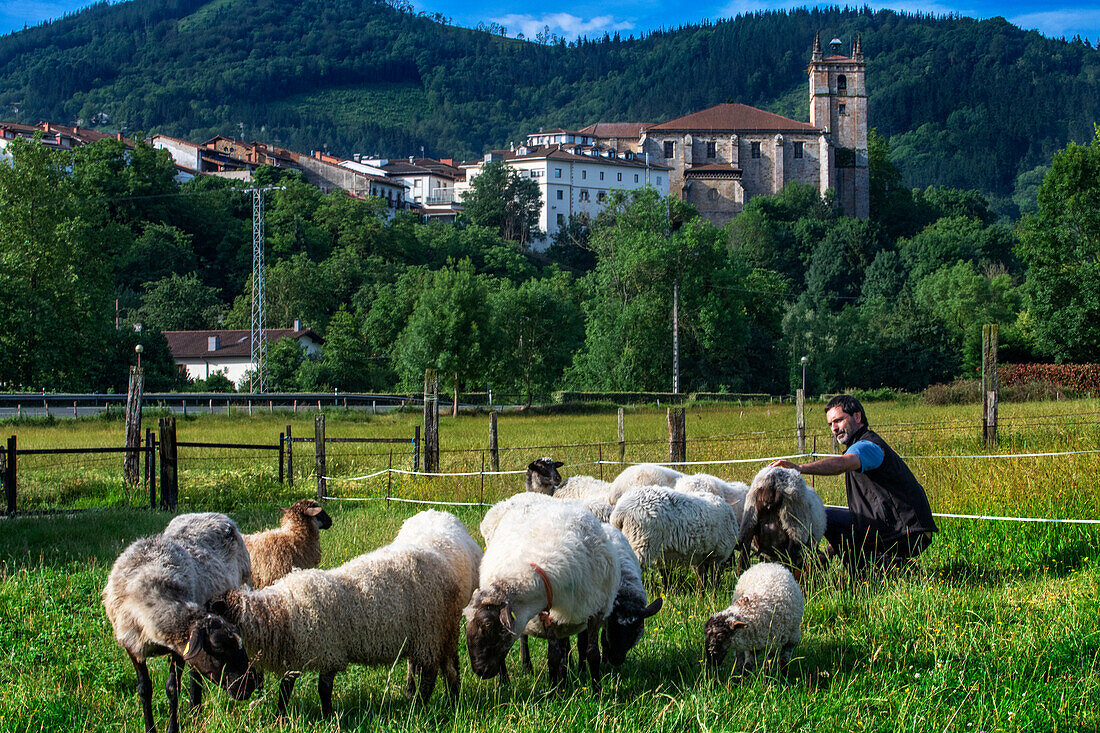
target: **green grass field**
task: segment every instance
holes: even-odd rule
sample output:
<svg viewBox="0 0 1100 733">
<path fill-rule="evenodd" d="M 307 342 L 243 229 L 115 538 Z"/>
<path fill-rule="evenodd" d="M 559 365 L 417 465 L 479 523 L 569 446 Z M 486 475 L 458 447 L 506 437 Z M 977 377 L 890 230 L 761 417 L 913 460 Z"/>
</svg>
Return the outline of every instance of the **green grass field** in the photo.
<svg viewBox="0 0 1100 733">
<path fill-rule="evenodd" d="M 403 696 L 404 667 L 352 669 L 336 678 L 336 721 L 320 721 L 315 676 L 306 674 L 296 688 L 290 718 L 278 724 L 273 717 L 275 684 L 246 703 L 234 703 L 215 690 L 195 715 L 183 715 L 184 730 L 503 730 L 930 731 L 1100 731 L 1100 562 L 1100 527 L 942 519 L 938 537 L 914 573 L 853 579 L 834 566 L 804 582 L 807 600 L 802 639 L 789 680 L 768 672 L 745 679 L 731 678 L 728 662 L 715 680 L 701 675 L 702 625 L 710 614 L 729 604 L 734 573 L 700 596 L 689 583 L 667 589 L 665 605 L 623 667 L 606 675 L 598 695 L 578 676 L 564 695 L 545 695 L 544 644 L 534 641 L 536 676 L 524 675 L 513 652 L 509 688 L 474 677 L 462 649 L 463 689 L 456 706 L 439 689 L 426 707 Z M 163 528 L 170 516 L 136 506 L 140 498 L 120 487 L 120 461 L 54 464 L 28 458 L 20 464 L 21 492 L 39 493 L 41 508 L 89 506 L 88 511 L 0 519 L 0 731 L 140 731 L 140 713 L 131 664 L 114 641 L 98 598 L 111 564 L 128 542 Z M 883 403 L 867 405 L 872 424 L 906 457 L 928 490 L 936 512 L 1097 519 L 1099 454 L 1030 458 L 948 458 L 986 453 L 978 447 L 977 408 Z M 229 459 L 215 451 L 181 460 L 181 511 L 213 508 L 227 511 L 249 532 L 277 522 L 276 504 L 315 493 L 311 448 L 297 446 L 295 489 L 279 484 L 272 456 Z M 501 415 L 501 470 L 520 468 L 537 455 L 550 454 L 568 462 L 562 473 L 599 473 L 597 458 L 618 459 L 614 411 L 581 415 Z M 759 406 L 688 408 L 689 460 L 730 460 L 794 454 L 793 407 Z M 1002 405 L 1001 454 L 1100 450 L 1099 402 L 1091 401 Z M 417 505 L 382 502 L 329 501 L 334 527 L 322 535 L 324 566 L 333 566 L 389 541 Z M 330 482 L 329 494 L 344 497 L 433 497 L 449 501 L 492 501 L 521 489 L 522 476 Z M 295 435 L 312 435 L 311 414 L 195 418 L 179 421 L 179 440 L 272 442 L 290 421 Z M 5 423 L 2 435 L 18 434 L 20 447 L 119 445 L 121 422 L 89 420 L 48 424 Z M 478 415 L 441 419 L 442 471 L 478 471 L 485 456 L 489 418 Z M 627 461 L 667 458 L 665 411 L 639 408 L 627 412 Z M 364 416 L 333 413 L 328 416 L 328 436 L 411 436 L 417 415 Z M 327 473 L 345 478 L 388 466 L 389 446 L 360 451 L 334 443 Z M 747 480 L 764 464 L 757 462 L 696 467 L 729 478 Z M 155 660 L 154 703 L 159 725 L 165 725 L 164 660 Z M 807 416 L 821 450 L 829 450 L 819 404 Z M 842 501 L 842 484 L 834 479 L 816 482 L 827 503 Z M 457 506 L 454 511 L 475 533 L 483 508 Z M 662 590 L 654 573 L 646 577 L 652 594 Z M 394 455 L 393 466 L 405 468 L 408 457 Z"/>
</svg>

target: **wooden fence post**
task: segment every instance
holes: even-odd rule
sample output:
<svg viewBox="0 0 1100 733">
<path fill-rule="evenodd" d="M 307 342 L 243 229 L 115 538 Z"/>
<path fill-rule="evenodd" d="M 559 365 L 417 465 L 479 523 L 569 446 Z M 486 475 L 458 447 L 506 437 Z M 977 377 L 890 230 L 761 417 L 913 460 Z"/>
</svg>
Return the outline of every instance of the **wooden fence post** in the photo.
<svg viewBox="0 0 1100 733">
<path fill-rule="evenodd" d="M 686 462 L 686 443 L 685 410 L 682 406 L 678 408 L 667 408 L 669 435 L 669 462 Z"/>
<path fill-rule="evenodd" d="M 430 473 L 438 472 L 439 464 L 438 411 L 438 390 L 439 386 L 438 373 L 434 370 L 425 370 L 423 409 L 424 437 L 424 471 Z"/>
<path fill-rule="evenodd" d="M 144 452 L 145 460 L 145 476 L 148 483 L 150 505 L 150 509 L 156 510 L 157 506 L 156 455 L 156 442 L 155 437 L 156 433 L 148 427 L 145 432 L 145 448 Z"/>
<path fill-rule="evenodd" d="M 178 459 L 176 441 L 176 423 L 174 417 L 164 417 L 159 420 L 160 444 L 161 501 L 160 505 L 162 510 L 174 511 L 178 503 Z"/>
<path fill-rule="evenodd" d="M 803 389 L 799 388 L 796 392 L 796 424 L 797 446 L 797 453 L 802 454 L 806 452 L 805 410 L 805 397 Z"/>
<path fill-rule="evenodd" d="M 415 426 L 413 446 L 413 471 L 419 473 L 421 446 L 421 426 Z"/>
<path fill-rule="evenodd" d="M 497 415 L 496 411 L 490 411 L 489 441 L 490 461 L 490 470 L 494 472 L 499 472 L 499 456 L 498 443 L 497 420 Z"/>
<path fill-rule="evenodd" d="M 284 483 L 284 467 L 285 445 L 285 433 L 280 432 L 278 447 L 279 451 L 278 462 L 278 470 L 279 482 L 280 484 Z"/>
<path fill-rule="evenodd" d="M 618 434 L 620 471 L 622 466 L 625 462 L 625 421 L 624 408 L 620 407 L 618 410 Z"/>
<path fill-rule="evenodd" d="M 6 510 L 8 515 L 14 515 L 16 511 L 16 499 L 17 495 L 16 488 L 17 442 L 16 435 L 11 435 L 7 442 L 7 448 L 5 453 L 6 463 L 4 467 L 3 478 L 6 502 Z"/>
<path fill-rule="evenodd" d="M 128 450 L 125 454 L 123 472 L 124 485 L 131 486 L 137 484 L 139 476 L 139 465 L 140 457 L 143 387 L 144 383 L 143 370 L 137 367 L 130 367 L 126 408 L 125 431 L 125 446 Z"/>
<path fill-rule="evenodd" d="M 293 443 L 292 428 L 290 424 L 286 425 L 287 476 L 287 481 L 288 487 L 293 488 L 294 480 Z"/>
<path fill-rule="evenodd" d="M 997 445 L 997 417 L 999 394 L 999 381 L 997 372 L 998 324 L 984 324 L 983 328 L 982 345 L 982 401 L 983 407 L 982 436 L 983 444 L 986 449 L 995 449 Z"/>
<path fill-rule="evenodd" d="M 326 468 L 325 445 L 325 418 L 322 412 L 315 417 L 315 441 L 317 484 L 317 499 L 319 502 L 323 501 L 325 494 L 325 478 Z"/>
</svg>

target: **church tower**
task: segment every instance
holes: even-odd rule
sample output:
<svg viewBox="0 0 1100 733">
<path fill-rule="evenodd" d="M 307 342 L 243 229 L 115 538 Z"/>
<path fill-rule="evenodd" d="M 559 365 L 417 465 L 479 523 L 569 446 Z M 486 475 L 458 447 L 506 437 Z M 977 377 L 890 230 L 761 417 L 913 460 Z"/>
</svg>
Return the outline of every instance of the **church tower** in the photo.
<svg viewBox="0 0 1100 733">
<path fill-rule="evenodd" d="M 815 38 L 809 71 L 810 101 L 810 124 L 825 131 L 829 154 L 823 157 L 822 188 L 833 188 L 845 214 L 860 218 L 869 217 L 869 179 L 867 153 L 867 98 L 865 65 L 860 35 L 853 44 L 850 56 L 841 55 L 841 40 L 835 37 L 830 43 L 830 55 L 823 54 L 819 33 Z"/>
</svg>

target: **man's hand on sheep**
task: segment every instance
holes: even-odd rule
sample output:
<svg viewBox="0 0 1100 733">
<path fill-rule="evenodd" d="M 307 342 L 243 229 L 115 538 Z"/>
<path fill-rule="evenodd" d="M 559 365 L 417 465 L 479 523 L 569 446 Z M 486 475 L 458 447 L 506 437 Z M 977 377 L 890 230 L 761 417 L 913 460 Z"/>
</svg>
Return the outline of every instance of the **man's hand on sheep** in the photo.
<svg viewBox="0 0 1100 733">
<path fill-rule="evenodd" d="M 799 466 L 786 459 L 777 459 L 769 464 L 769 467 L 779 467 L 789 469 L 794 469 L 798 470 Z"/>
</svg>

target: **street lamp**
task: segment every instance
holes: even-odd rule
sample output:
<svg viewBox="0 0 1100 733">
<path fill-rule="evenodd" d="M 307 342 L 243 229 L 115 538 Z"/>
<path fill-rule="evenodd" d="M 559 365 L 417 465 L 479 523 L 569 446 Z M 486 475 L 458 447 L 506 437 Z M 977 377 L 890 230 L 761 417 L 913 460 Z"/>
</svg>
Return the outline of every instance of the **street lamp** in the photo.
<svg viewBox="0 0 1100 733">
<path fill-rule="evenodd" d="M 140 343 L 136 345 L 134 349 L 137 355 L 137 366 L 140 370 L 141 366 L 141 355 L 143 351 L 143 347 Z"/>
<path fill-rule="evenodd" d="M 802 383 L 803 399 L 805 399 L 806 391 L 806 366 L 809 360 L 807 356 L 802 356 L 800 361 L 802 366 Z"/>
</svg>

